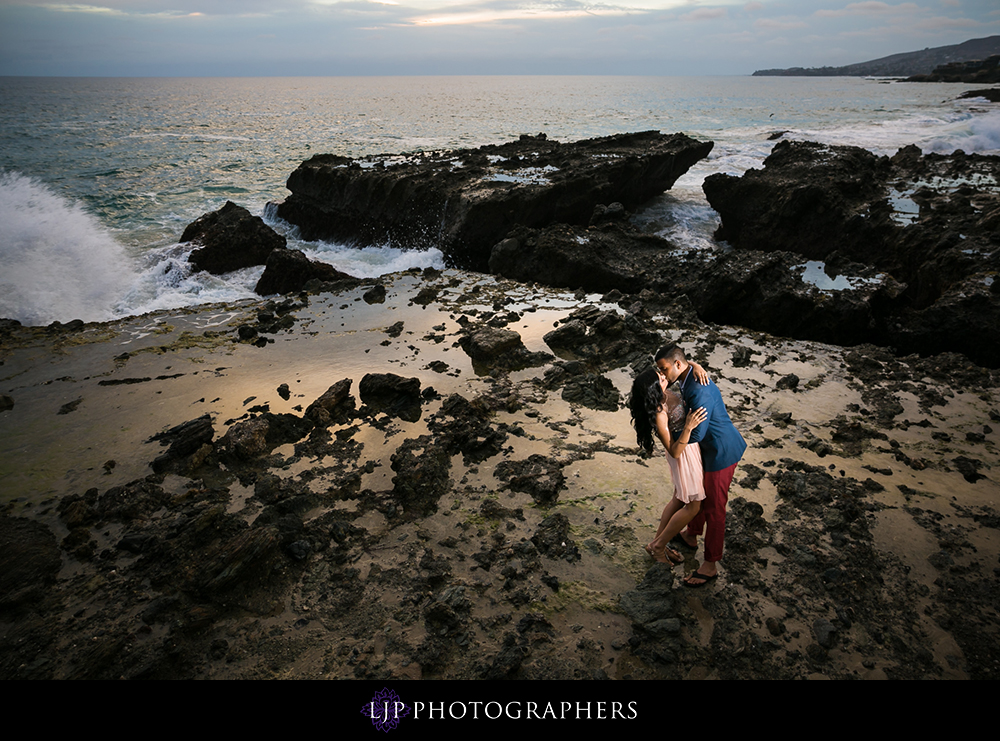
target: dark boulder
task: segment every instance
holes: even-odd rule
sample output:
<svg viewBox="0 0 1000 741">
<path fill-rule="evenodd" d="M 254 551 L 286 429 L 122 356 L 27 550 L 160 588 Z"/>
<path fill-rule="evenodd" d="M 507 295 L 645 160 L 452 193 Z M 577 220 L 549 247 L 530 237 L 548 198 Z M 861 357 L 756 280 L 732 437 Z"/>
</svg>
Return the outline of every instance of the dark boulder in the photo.
<svg viewBox="0 0 1000 741">
<path fill-rule="evenodd" d="M 192 587 L 208 597 L 216 599 L 223 594 L 243 586 L 258 584 L 273 570 L 279 559 L 280 538 L 278 529 L 274 527 L 253 527 L 245 530 L 216 544 L 204 555 L 192 577 Z"/>
<path fill-rule="evenodd" d="M 589 305 L 576 310 L 542 338 L 550 347 L 569 359 L 583 359 L 601 366 L 618 367 L 631 364 L 641 358 L 648 360 L 651 349 L 661 346 L 663 338 L 651 324 L 630 311 L 623 313 L 612 309 L 602 310 L 595 306 Z"/>
<path fill-rule="evenodd" d="M 313 428 L 313 421 L 290 414 L 276 414 L 265 412 L 259 416 L 234 423 L 220 441 L 218 446 L 223 457 L 230 463 L 251 461 L 266 455 L 278 446 L 298 442 Z"/>
<path fill-rule="evenodd" d="M 501 452 L 503 444 L 507 441 L 507 433 L 493 425 L 491 421 L 493 414 L 486 400 L 480 399 L 471 402 L 458 394 L 452 394 L 443 400 L 440 411 L 429 420 L 428 427 L 445 449 L 452 454 L 461 452 L 466 463 L 479 463 Z"/>
<path fill-rule="evenodd" d="M 362 400 L 371 411 L 380 412 L 412 422 L 419 419 L 421 399 L 420 395 L 421 385 L 418 377 L 406 378 L 390 373 L 371 373 L 364 376 L 359 385 L 359 393 Z"/>
<path fill-rule="evenodd" d="M 430 436 L 424 435 L 417 438 L 405 440 L 391 457 L 391 469 L 397 474 L 393 478 L 392 498 L 405 512 L 422 516 L 430 515 L 437 511 L 437 501 L 449 490 L 449 474 L 451 466 L 451 456 L 444 446 Z"/>
<path fill-rule="evenodd" d="M 303 290 L 310 281 L 317 280 L 323 283 L 330 283 L 342 281 L 355 281 L 358 280 L 321 261 L 309 260 L 303 252 L 281 247 L 271 251 L 267 258 L 264 271 L 254 289 L 257 294 L 264 296 L 297 292 Z"/>
<path fill-rule="evenodd" d="M 251 215 L 247 209 L 228 201 L 221 209 L 204 215 L 188 226 L 181 236 L 180 243 L 196 242 L 203 245 L 189 253 L 189 262 L 197 268 L 215 274 L 221 274 L 248 267 L 264 264 L 272 250 L 285 247 L 286 239 L 267 226 L 260 217 Z"/>
<path fill-rule="evenodd" d="M 736 252 L 716 254 L 714 259 L 699 262 L 697 253 L 690 255 L 684 271 L 676 271 L 675 289 L 688 295 L 701 319 L 716 323 L 743 326 L 782 336 L 851 346 L 865 342 L 884 343 L 887 337 L 885 308 L 895 300 L 904 288 L 887 275 L 859 266 L 854 274 L 832 277 L 819 268 L 819 263 L 803 260 L 800 256 L 787 252 Z"/>
<path fill-rule="evenodd" d="M 582 405 L 595 410 L 614 412 L 619 409 L 621 396 L 612 382 L 603 375 L 589 373 L 573 377 L 567 381 L 562 390 L 562 398 L 568 402 Z"/>
<path fill-rule="evenodd" d="M 661 621 L 677 618 L 677 610 L 672 596 L 674 583 L 674 575 L 670 564 L 653 564 L 636 588 L 621 595 L 619 604 L 622 610 L 636 626 L 655 626 Z"/>
<path fill-rule="evenodd" d="M 350 393 L 352 379 L 344 379 L 331 386 L 307 408 L 304 416 L 318 427 L 326 427 L 335 423 L 344 423 L 352 417 L 354 412 L 354 400 Z"/>
<path fill-rule="evenodd" d="M 587 224 L 600 204 L 619 203 L 628 210 L 666 191 L 688 169 L 711 152 L 712 142 L 699 142 L 681 134 L 667 135 L 648 130 L 564 144 L 543 137 L 522 137 L 519 141 L 467 150 L 371 157 L 360 160 L 331 155 L 318 155 L 301 164 L 286 182 L 291 194 L 278 208 L 278 216 L 298 226 L 303 239 L 324 239 L 365 244 L 384 243 L 422 249 L 435 248 L 442 250 L 451 266 L 485 271 L 491 250 L 515 225 L 542 226 L 557 222 Z"/>
<path fill-rule="evenodd" d="M 581 559 L 581 554 L 577 545 L 571 538 L 570 522 L 564 514 L 556 513 L 546 517 L 538 526 L 530 540 L 541 554 L 555 560 L 561 559 L 573 563 Z"/>
<path fill-rule="evenodd" d="M 186 463 L 199 463 L 213 448 L 214 428 L 212 419 L 209 413 L 195 419 L 179 424 L 153 436 L 147 442 L 159 442 L 161 446 L 168 446 L 168 448 L 150 464 L 155 472 L 164 472 L 185 467 Z"/>
<path fill-rule="evenodd" d="M 565 488 L 565 475 L 563 471 L 563 464 L 555 459 L 534 453 L 525 460 L 503 460 L 496 466 L 495 476 L 506 483 L 512 490 L 527 493 L 538 503 L 544 505 L 553 505 L 558 498 L 559 491 Z"/>
<path fill-rule="evenodd" d="M 546 353 L 533 353 L 526 348 L 518 332 L 508 329 L 495 327 L 485 323 L 469 323 L 464 326 L 462 335 L 458 341 L 459 346 L 469 355 L 477 369 L 486 372 L 493 370 L 513 370 L 541 365 L 552 358 Z"/>
<path fill-rule="evenodd" d="M 995 103 L 1000 102 L 1000 88 L 989 88 L 985 89 L 968 91 L 958 96 L 959 99 L 978 98 L 984 98 L 989 101 Z"/>
</svg>

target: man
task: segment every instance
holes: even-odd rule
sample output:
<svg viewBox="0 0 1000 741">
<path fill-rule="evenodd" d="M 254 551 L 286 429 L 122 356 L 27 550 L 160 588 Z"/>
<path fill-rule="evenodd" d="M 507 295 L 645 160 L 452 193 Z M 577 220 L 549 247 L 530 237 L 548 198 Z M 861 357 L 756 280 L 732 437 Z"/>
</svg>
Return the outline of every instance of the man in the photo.
<svg viewBox="0 0 1000 741">
<path fill-rule="evenodd" d="M 680 380 L 680 392 L 689 409 L 705 408 L 708 418 L 692 431 L 689 442 L 700 442 L 706 497 L 699 512 L 675 541 L 690 548 L 697 548 L 697 537 L 705 533 L 704 562 L 683 581 L 688 587 L 702 587 L 716 578 L 722 554 L 725 534 L 725 517 L 729 490 L 737 464 L 748 446 L 731 421 L 717 386 L 710 379 L 707 385 L 700 384 L 693 376 L 692 369 L 683 352 L 675 343 L 660 349 L 655 356 L 656 369 L 671 383 Z"/>
</svg>

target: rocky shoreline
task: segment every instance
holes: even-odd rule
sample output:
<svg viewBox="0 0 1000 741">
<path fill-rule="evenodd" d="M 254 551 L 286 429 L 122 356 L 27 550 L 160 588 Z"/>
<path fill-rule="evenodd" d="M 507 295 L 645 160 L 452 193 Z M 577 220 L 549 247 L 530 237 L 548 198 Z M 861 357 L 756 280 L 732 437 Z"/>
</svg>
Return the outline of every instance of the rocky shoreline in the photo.
<svg viewBox="0 0 1000 741">
<path fill-rule="evenodd" d="M 631 223 L 629 212 L 710 152 L 712 143 L 646 132 L 562 145 L 540 136 L 481 150 L 357 160 L 319 156 L 303 164 L 290 181 L 293 196 L 275 209 L 303 229 L 355 240 L 425 234 L 464 270 L 414 270 L 374 280 L 353 279 L 286 247 L 286 240 L 235 203 L 194 222 L 181 239 L 196 243 L 191 264 L 214 273 L 265 264 L 255 301 L 146 315 L 102 324 L 0 325 L 0 676 L 7 678 L 329 678 L 388 679 L 996 678 L 999 666 L 997 508 L 998 240 L 1000 157 L 924 155 L 909 147 L 890 159 L 852 148 L 780 141 L 760 170 L 707 178 L 704 192 L 721 217 L 717 248 L 685 251 Z M 684 588 L 678 577 L 698 566 L 699 550 L 678 568 L 652 563 L 644 550 L 670 492 L 666 460 L 640 458 L 623 402 L 632 379 L 665 341 L 678 341 L 712 373 L 750 446 L 733 486 L 722 578 L 701 590 Z"/>
<path fill-rule="evenodd" d="M 897 357 L 872 345 L 848 349 L 700 322 L 686 301 L 665 302 L 657 293 L 574 294 L 470 273 L 426 270 L 253 302 L 72 327 L 4 329 L 1 368 L 8 409 L 0 413 L 5 504 L 0 523 L 0 674 L 5 678 L 801 678 L 995 678 L 998 663 L 997 574 L 997 387 L 995 374 L 955 355 Z M 750 447 L 733 488 L 723 577 L 705 590 L 685 589 L 678 578 L 697 565 L 700 551 L 675 570 L 650 561 L 644 551 L 669 490 L 666 461 L 640 458 L 621 402 L 633 374 L 663 339 L 679 340 L 713 372 Z"/>
<path fill-rule="evenodd" d="M 633 209 L 664 191 L 712 149 L 712 143 L 653 131 L 561 144 L 540 135 L 481 149 L 352 159 L 321 154 L 303 163 L 289 178 L 290 198 L 269 207 L 306 236 L 369 244 L 373 241 L 442 249 L 451 265 L 521 281 L 595 292 L 648 290 L 687 299 L 700 319 L 791 337 L 850 346 L 876 344 L 902 355 L 959 352 L 985 367 L 1000 368 L 1000 179 L 1000 157 L 961 153 L 924 155 L 917 146 L 904 147 L 890 158 L 859 148 L 780 139 L 762 165 L 739 176 L 715 173 L 706 179 L 702 189 L 721 220 L 714 247 L 684 247 L 637 226 L 630 218 Z M 234 203 L 189 225 L 181 240 L 200 244 L 189 257 L 194 267 L 217 273 L 266 264 L 255 291 L 263 296 L 302 290 L 312 283 L 350 282 L 354 279 L 285 246 L 285 239 Z"/>
</svg>

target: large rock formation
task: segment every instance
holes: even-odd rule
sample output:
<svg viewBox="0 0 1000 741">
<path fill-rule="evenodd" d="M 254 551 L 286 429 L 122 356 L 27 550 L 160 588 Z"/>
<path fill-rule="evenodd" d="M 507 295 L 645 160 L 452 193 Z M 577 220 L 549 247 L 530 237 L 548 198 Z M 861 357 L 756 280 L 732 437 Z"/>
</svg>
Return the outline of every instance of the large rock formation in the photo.
<svg viewBox="0 0 1000 741">
<path fill-rule="evenodd" d="M 723 219 L 716 236 L 741 250 L 790 252 L 824 265 L 827 273 L 857 275 L 868 269 L 906 286 L 875 310 L 883 341 L 904 352 L 933 353 L 958 350 L 984 366 L 1000 367 L 1000 285 L 994 280 L 1000 267 L 1000 156 L 923 154 L 914 146 L 902 149 L 893 158 L 879 157 L 863 149 L 787 141 L 778 143 L 760 170 L 751 170 L 741 177 L 718 174 L 705 179 L 705 195 Z"/>
<path fill-rule="evenodd" d="M 762 167 L 740 177 L 718 174 L 705 179 L 704 192 L 723 220 L 715 236 L 738 249 L 684 249 L 617 221 L 589 226 L 554 225 L 544 229 L 516 228 L 492 249 L 490 271 L 512 279 L 594 291 L 648 292 L 647 301 L 667 302 L 683 295 L 700 320 L 736 324 L 785 336 L 848 345 L 867 343 L 892 346 L 905 353 L 962 352 L 981 365 L 1000 367 L 1000 253 L 1000 157 L 972 155 L 924 155 L 915 147 L 906 147 L 891 158 L 876 156 L 865 149 L 780 141 Z"/>
<path fill-rule="evenodd" d="M 508 278 L 603 293 L 617 290 L 633 294 L 643 293 L 651 303 L 668 304 L 686 295 L 688 307 L 702 320 L 744 326 L 784 336 L 850 345 L 862 342 L 883 343 L 886 339 L 884 310 L 904 288 L 888 275 L 857 264 L 849 266 L 850 277 L 830 278 L 819 267 L 820 263 L 790 252 L 765 252 L 760 250 L 682 249 L 659 237 L 643 233 L 627 225 L 607 224 L 587 228 L 558 225 L 544 230 L 518 229 L 494 248 L 490 262 L 491 271 Z"/>
<path fill-rule="evenodd" d="M 565 144 L 539 137 L 522 136 L 519 141 L 474 149 L 355 159 L 332 155 L 318 155 L 298 166 L 286 184 L 292 195 L 278 207 L 278 216 L 299 227 L 303 239 L 325 239 L 356 243 L 386 243 L 409 248 L 440 248 L 452 266 L 485 271 L 492 247 L 517 225 L 540 227 L 557 222 L 586 225 L 596 205 L 618 202 L 631 209 L 670 188 L 679 177 L 711 151 L 713 143 L 696 141 L 682 134 L 667 135 L 652 131 L 618 135 Z"/>
</svg>

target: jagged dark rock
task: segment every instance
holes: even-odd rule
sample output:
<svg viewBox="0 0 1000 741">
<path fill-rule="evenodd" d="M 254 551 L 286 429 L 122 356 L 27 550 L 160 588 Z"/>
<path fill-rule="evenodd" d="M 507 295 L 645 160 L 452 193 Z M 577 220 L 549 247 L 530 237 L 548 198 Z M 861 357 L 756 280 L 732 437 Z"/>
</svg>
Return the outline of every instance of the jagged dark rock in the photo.
<svg viewBox="0 0 1000 741">
<path fill-rule="evenodd" d="M 496 468 L 496 476 L 507 483 L 511 489 L 527 493 L 537 502 L 544 505 L 550 505 L 556 501 L 560 490 L 565 489 L 565 477 L 562 464 L 555 459 L 535 453 L 525 460 L 516 461 L 506 460 L 499 463 Z"/>
<path fill-rule="evenodd" d="M 475 365 L 488 369 L 511 370 L 540 365 L 550 360 L 551 356 L 545 353 L 531 353 L 524 345 L 520 336 L 516 331 L 497 327 L 482 323 L 469 323 L 464 328 L 458 343 L 472 359 Z"/>
<path fill-rule="evenodd" d="M 344 281 L 357 281 L 357 279 L 338 270 L 329 264 L 314 260 L 309 260 L 302 251 L 283 248 L 273 249 L 267 257 L 264 271 L 254 289 L 256 293 L 263 296 L 297 292 L 303 290 L 310 281 L 315 280 L 325 283 Z"/>
<path fill-rule="evenodd" d="M 664 620 L 676 619 L 677 614 L 673 594 L 674 575 L 670 564 L 656 564 L 649 568 L 643 579 L 635 588 L 621 595 L 620 600 L 620 607 L 636 626 L 654 626 Z"/>
<path fill-rule="evenodd" d="M 285 247 L 286 239 L 267 226 L 260 217 L 251 215 L 247 209 L 228 201 L 221 209 L 204 215 L 188 226 L 181 236 L 180 243 L 197 242 L 203 246 L 192 251 L 188 259 L 197 268 L 217 275 L 265 263 L 272 250 Z"/>
<path fill-rule="evenodd" d="M 304 416 L 311 421 L 318 427 L 326 427 L 334 423 L 345 423 L 354 413 L 354 398 L 349 394 L 353 379 L 344 379 L 331 386 L 307 408 Z"/>
<path fill-rule="evenodd" d="M 720 213 L 723 222 L 716 236 L 743 250 L 795 253 L 824 267 L 827 274 L 843 274 L 887 282 L 886 289 L 871 296 L 871 321 L 858 317 L 846 334 L 861 330 L 854 338 L 823 338 L 843 345 L 869 341 L 893 346 L 905 353 L 931 354 L 955 350 L 988 367 L 1000 367 L 1000 298 L 994 277 L 1000 267 L 1000 196 L 993 185 L 1000 174 L 1000 156 L 923 154 L 914 146 L 903 148 L 893 157 L 880 157 L 860 148 L 785 141 L 778 143 L 762 169 L 752 169 L 741 177 L 718 174 L 707 177 L 703 187 L 711 205 Z"/>
<path fill-rule="evenodd" d="M 363 377 L 358 387 L 361 399 L 370 410 L 385 413 L 411 422 L 419 419 L 421 399 L 420 395 L 421 385 L 419 379 L 414 377 L 406 378 L 390 373 L 370 373 Z"/>
<path fill-rule="evenodd" d="M 392 497 L 405 512 L 425 516 L 437 511 L 437 502 L 448 489 L 451 458 L 444 446 L 427 434 L 416 438 L 405 440 L 391 457 L 391 468 L 397 474 L 393 479 Z"/>
<path fill-rule="evenodd" d="M 468 150 L 371 157 L 360 160 L 331 155 L 318 155 L 299 165 L 286 183 L 291 195 L 278 208 L 278 216 L 298 226 L 304 239 L 328 239 L 358 243 L 385 243 L 420 249 L 441 248 L 452 266 L 485 271 L 492 247 L 516 225 L 543 226 L 556 222 L 587 224 L 600 204 L 619 203 L 628 210 L 665 191 L 694 164 L 710 153 L 713 143 L 696 141 L 682 134 L 667 135 L 650 131 L 617 135 L 564 144 L 543 137 L 522 137 L 520 141 Z"/>
<path fill-rule="evenodd" d="M 301 418 L 291 414 L 275 414 L 267 412 L 256 417 L 233 424 L 220 441 L 219 446 L 223 456 L 228 460 L 238 462 L 252 461 L 265 455 L 279 445 L 296 442 L 306 435 L 313 426 L 312 420 Z"/>
<path fill-rule="evenodd" d="M 579 288 L 592 292 L 604 293 L 613 289 L 636 294 L 644 288 L 659 288 L 649 275 L 653 267 L 665 265 L 672 245 L 659 237 L 644 235 L 631 227 L 616 222 L 588 228 L 560 224 L 541 229 L 518 227 L 492 249 L 488 263 L 489 272 L 523 282 L 535 281 L 556 287 Z"/>
<path fill-rule="evenodd" d="M 1000 88 L 987 88 L 989 89 L 974 90 L 968 91 L 958 96 L 959 99 L 980 98 L 985 98 L 985 99 L 995 103 L 1000 102 Z"/>
<path fill-rule="evenodd" d="M 157 441 L 169 448 L 151 463 L 153 470 L 159 472 L 168 471 L 186 459 L 198 455 L 202 457 L 211 451 L 214 434 L 213 422 L 210 415 L 206 414 L 197 418 L 173 427 L 152 437 L 147 442 Z"/>
</svg>

